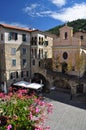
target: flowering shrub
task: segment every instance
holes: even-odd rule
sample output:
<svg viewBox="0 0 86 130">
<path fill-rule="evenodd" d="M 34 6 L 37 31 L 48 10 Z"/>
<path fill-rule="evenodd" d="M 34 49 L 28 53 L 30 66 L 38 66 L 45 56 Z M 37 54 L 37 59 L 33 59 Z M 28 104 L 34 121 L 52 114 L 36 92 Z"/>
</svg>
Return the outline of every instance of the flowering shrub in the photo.
<svg viewBox="0 0 86 130">
<path fill-rule="evenodd" d="M 15 93 L 9 92 L 7 95 L 3 93 L 0 93 L 0 103 L 1 101 L 0 106 L 0 130 L 50 130 L 50 128 L 45 126 L 44 123 L 44 121 L 46 117 L 47 113 L 53 112 L 52 111 L 52 105 L 48 103 L 43 101 L 42 99 L 41 101 L 41 97 L 37 98 L 38 97 L 33 94 L 32 95 L 28 95 L 27 90 L 22 90 L 24 89 L 20 90 L 19 90 Z"/>
</svg>

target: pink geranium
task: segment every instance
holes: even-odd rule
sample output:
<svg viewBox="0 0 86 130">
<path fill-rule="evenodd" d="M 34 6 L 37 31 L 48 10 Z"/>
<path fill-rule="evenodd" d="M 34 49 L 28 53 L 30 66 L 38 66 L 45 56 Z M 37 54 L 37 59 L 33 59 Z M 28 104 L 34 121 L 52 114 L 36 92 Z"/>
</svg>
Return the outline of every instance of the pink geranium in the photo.
<svg viewBox="0 0 86 130">
<path fill-rule="evenodd" d="M 12 127 L 12 125 L 8 125 L 7 128 L 7 130 L 10 130 Z"/>
<path fill-rule="evenodd" d="M 5 94 L 1 92 L 0 94 L 0 98 L 4 98 Z"/>
<path fill-rule="evenodd" d="M 44 121 L 46 118 L 47 117 L 46 114 L 52 112 L 52 104 L 42 101 L 40 97 L 39 98 L 35 95 L 33 94 L 29 96 L 27 92 L 27 90 L 23 89 L 19 90 L 17 92 L 13 93 L 10 91 L 8 94 L 0 93 L 1 103 L 0 101 L 0 106 L 2 114 L 2 118 L 3 116 L 6 120 L 6 121 L 5 125 L 0 126 L 1 130 L 5 130 L 7 125 L 7 130 L 10 130 L 16 128 L 16 130 L 19 129 L 25 128 L 27 130 L 35 128 L 33 129 L 36 130 L 50 130 L 49 127 L 46 127 L 43 125 Z M 4 104 L 3 102 L 4 100 Z"/>
</svg>

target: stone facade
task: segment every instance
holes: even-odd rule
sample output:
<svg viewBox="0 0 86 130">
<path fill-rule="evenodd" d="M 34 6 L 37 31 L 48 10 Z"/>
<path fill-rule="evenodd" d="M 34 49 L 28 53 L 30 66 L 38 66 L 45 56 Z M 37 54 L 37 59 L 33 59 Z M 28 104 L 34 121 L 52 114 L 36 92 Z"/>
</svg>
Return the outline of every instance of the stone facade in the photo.
<svg viewBox="0 0 86 130">
<path fill-rule="evenodd" d="M 41 72 L 42 68 L 41 70 L 42 65 L 43 67 L 45 63 L 43 62 L 41 62 L 45 59 L 47 59 L 47 60 L 51 58 L 52 58 L 52 51 L 53 41 L 53 37 L 52 37 L 48 34 L 44 33 L 40 31 L 34 31 L 36 32 L 32 32 L 31 35 L 31 74 L 33 75 L 35 73 Z"/>
<path fill-rule="evenodd" d="M 12 83 L 20 80 L 24 80 L 24 79 L 28 80 L 30 75 L 30 31 L 25 29 L 26 30 L 19 28 L 17 28 L 12 26 L 4 25 L 0 25 L 0 55 L 0 80 L 1 84 L 5 82 L 5 80 L 8 88 Z"/>
<path fill-rule="evenodd" d="M 75 34 L 73 34 L 73 29 L 72 27 L 68 27 L 66 24 L 64 27 L 60 28 L 60 35 L 59 37 L 54 39 L 53 48 L 53 70 L 56 71 L 64 73 L 66 73 L 79 76 L 82 77 L 86 69 L 86 61 L 85 58 L 86 60 L 85 56 L 86 58 L 85 50 L 85 46 L 83 49 L 82 42 L 83 41 L 79 38 L 80 34 L 78 37 L 78 34 L 73 35 Z M 84 46 L 85 44 L 85 42 L 83 42 Z"/>
<path fill-rule="evenodd" d="M 53 38 L 50 36 L 49 35 L 37 30 L 32 30 L 21 28 L 16 27 L 4 24 L 0 24 L 0 83 L 2 84 L 6 84 L 7 86 L 8 87 L 15 82 L 22 80 L 25 80 L 30 81 L 31 78 L 33 74 L 42 70 L 40 67 L 40 61 L 45 58 L 52 58 L 52 52 Z"/>
</svg>

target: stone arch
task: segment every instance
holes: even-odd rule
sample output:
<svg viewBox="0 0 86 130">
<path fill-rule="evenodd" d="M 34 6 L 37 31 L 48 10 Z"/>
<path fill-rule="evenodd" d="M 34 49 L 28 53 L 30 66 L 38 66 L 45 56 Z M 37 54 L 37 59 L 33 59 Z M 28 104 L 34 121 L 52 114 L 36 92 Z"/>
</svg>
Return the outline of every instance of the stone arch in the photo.
<svg viewBox="0 0 86 130">
<path fill-rule="evenodd" d="M 70 90 L 71 88 L 70 84 L 68 80 L 64 78 L 58 78 L 53 81 L 53 85 L 57 88 L 62 88 Z"/>
<path fill-rule="evenodd" d="M 49 82 L 46 78 L 45 76 L 40 73 L 34 73 L 32 78 L 31 82 L 40 83 L 44 84 L 43 89 L 43 91 L 47 91 L 45 90 L 49 89 Z"/>
</svg>

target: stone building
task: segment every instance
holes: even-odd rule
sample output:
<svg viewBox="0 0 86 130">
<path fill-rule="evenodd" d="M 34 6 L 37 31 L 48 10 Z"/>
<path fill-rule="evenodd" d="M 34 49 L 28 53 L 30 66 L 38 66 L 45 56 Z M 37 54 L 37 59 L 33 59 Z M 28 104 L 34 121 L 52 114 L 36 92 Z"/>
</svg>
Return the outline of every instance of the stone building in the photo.
<svg viewBox="0 0 86 130">
<path fill-rule="evenodd" d="M 6 82 L 7 86 L 8 86 L 17 81 L 26 79 L 27 81 L 30 75 L 30 34 L 31 30 L 16 27 L 4 24 L 0 24 L 0 80 L 1 84 L 5 82 Z"/>
<path fill-rule="evenodd" d="M 86 33 L 82 32 L 76 32 L 74 35 L 73 30 L 73 28 L 71 27 L 69 27 L 66 25 L 61 28 L 60 29 L 60 33 L 59 37 L 55 38 L 53 44 L 53 70 L 58 72 L 67 73 L 72 75 L 76 75 L 80 77 L 82 77 L 84 75 L 86 68 Z"/>
<path fill-rule="evenodd" d="M 10 25 L 4 24 L 0 24 L 0 83 L 2 87 L 3 83 L 5 85 L 8 87 L 15 82 L 22 80 L 30 81 L 30 78 L 31 80 L 33 74 L 43 69 L 40 67 L 44 65 L 44 63 L 40 61 L 46 58 L 52 58 L 52 52 L 53 38 L 47 34 L 38 30 L 31 30 L 23 28 L 15 27 Z"/>
<path fill-rule="evenodd" d="M 31 33 L 31 69 L 32 73 L 39 71 L 37 72 L 39 72 L 41 67 L 45 64 L 41 62 L 45 59 L 49 59 L 52 58 L 52 50 L 53 42 L 53 38 L 47 34 L 40 31 L 35 31 Z"/>
</svg>

